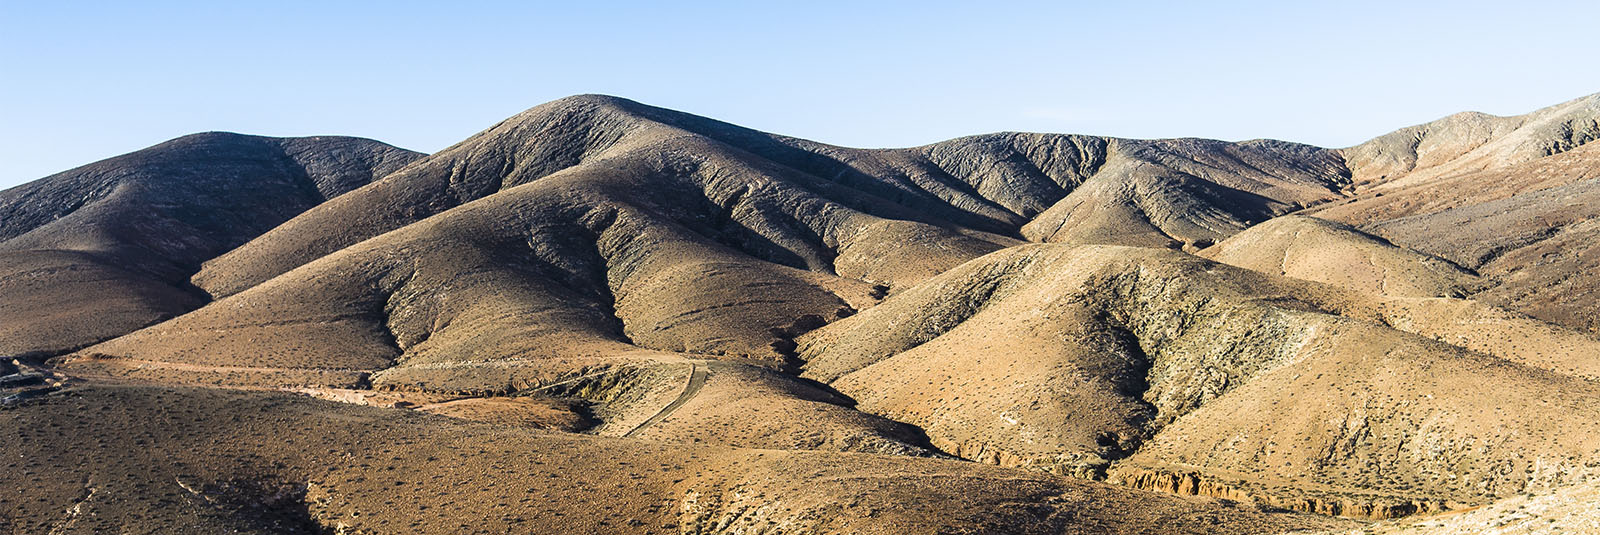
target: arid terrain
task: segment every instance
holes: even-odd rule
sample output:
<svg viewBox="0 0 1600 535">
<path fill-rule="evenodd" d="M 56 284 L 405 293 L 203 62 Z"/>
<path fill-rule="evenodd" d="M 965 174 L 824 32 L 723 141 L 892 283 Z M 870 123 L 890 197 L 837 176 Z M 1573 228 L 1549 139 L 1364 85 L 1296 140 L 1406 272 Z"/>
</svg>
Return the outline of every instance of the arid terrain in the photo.
<svg viewBox="0 0 1600 535">
<path fill-rule="evenodd" d="M 273 138 L 214 132 L 186 136 L 0 192 L 0 418 L 11 431 L 0 435 L 0 533 L 660 533 L 697 534 L 926 533 L 1371 533 L 1600 533 L 1600 143 L 1600 93 L 1512 117 L 1464 112 L 1337 150 L 1275 140 L 1139 139 L 1003 132 L 902 149 L 853 149 L 786 137 L 610 96 L 580 95 L 539 105 L 432 155 L 349 137 Z"/>
</svg>

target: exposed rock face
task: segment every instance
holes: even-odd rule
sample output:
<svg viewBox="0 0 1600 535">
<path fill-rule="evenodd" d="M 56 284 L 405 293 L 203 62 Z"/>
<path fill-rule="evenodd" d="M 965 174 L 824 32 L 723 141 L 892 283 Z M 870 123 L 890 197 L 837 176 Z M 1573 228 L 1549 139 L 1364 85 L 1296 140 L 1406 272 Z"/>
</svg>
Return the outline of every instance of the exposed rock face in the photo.
<svg viewBox="0 0 1600 535">
<path fill-rule="evenodd" d="M 1384 496 L 1338 495 L 1310 495 L 1298 496 L 1270 493 L 1258 494 L 1239 486 L 1229 485 L 1197 472 L 1167 472 L 1122 465 L 1111 475 L 1108 481 L 1135 488 L 1167 492 L 1175 494 L 1213 497 L 1234 501 L 1254 503 L 1262 507 L 1368 520 L 1384 520 L 1416 515 L 1434 514 L 1465 507 L 1461 504 L 1425 499 L 1418 500 Z"/>
</svg>

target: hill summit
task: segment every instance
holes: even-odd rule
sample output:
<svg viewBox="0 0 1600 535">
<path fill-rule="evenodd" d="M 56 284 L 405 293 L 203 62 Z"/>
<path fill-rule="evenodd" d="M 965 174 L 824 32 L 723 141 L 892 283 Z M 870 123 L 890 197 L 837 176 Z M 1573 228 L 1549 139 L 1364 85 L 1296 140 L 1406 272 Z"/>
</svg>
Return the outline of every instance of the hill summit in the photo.
<svg viewBox="0 0 1600 535">
<path fill-rule="evenodd" d="M 1600 94 L 1511 118 L 1462 113 L 1339 150 L 1273 140 L 1133 139 L 1007 131 L 900 149 L 851 149 L 773 134 L 619 98 L 583 94 L 536 106 L 430 156 L 355 137 L 270 138 L 221 133 L 191 135 L 0 192 L 0 354 L 8 355 L 4 417 L 24 432 L 0 440 L 0 450 L 20 452 L 27 469 L 7 471 L 0 525 L 22 532 L 182 529 L 257 532 L 977 533 L 1344 532 L 1376 520 L 1413 521 L 1524 495 L 1573 526 L 1600 469 L 1600 351 L 1591 196 L 1600 191 Z"/>
</svg>

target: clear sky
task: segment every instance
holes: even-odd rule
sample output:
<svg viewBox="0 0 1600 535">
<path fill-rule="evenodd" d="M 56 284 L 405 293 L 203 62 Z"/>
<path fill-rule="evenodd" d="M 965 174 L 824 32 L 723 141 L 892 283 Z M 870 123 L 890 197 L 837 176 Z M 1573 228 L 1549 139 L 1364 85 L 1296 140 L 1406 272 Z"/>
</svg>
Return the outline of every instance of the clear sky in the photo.
<svg viewBox="0 0 1600 535">
<path fill-rule="evenodd" d="M 1594 50 L 1600 1 L 1309 2 L 724 2 L 359 2 L 350 1 L 108 2 L 0 0 L 0 188 L 191 133 L 214 130 L 270 135 L 354 134 L 425 152 L 436 151 L 525 108 L 573 93 L 607 93 L 779 133 L 850 146 L 910 146 L 978 132 L 1020 130 L 1150 137 L 1275 138 L 1344 147 L 1396 128 L 1468 109 L 1512 115 L 1600 91 L 1600 62 Z"/>
</svg>

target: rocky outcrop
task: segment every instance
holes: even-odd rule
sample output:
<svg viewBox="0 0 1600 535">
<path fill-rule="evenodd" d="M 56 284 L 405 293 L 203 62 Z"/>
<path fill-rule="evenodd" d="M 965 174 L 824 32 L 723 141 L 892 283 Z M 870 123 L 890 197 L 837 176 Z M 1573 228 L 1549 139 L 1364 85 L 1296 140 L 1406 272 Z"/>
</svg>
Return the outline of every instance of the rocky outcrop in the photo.
<svg viewBox="0 0 1600 535">
<path fill-rule="evenodd" d="M 1290 495 L 1276 494 L 1261 490 L 1258 485 L 1242 485 L 1236 481 L 1229 481 L 1195 472 L 1177 472 L 1123 465 L 1112 471 L 1106 481 L 1143 490 L 1152 490 L 1182 495 L 1202 496 L 1256 504 L 1261 507 L 1366 520 L 1384 520 L 1416 515 L 1435 514 L 1472 506 L 1467 504 L 1438 500 L 1364 495 L 1357 493 L 1346 495 L 1317 495 L 1291 491 Z"/>
</svg>

